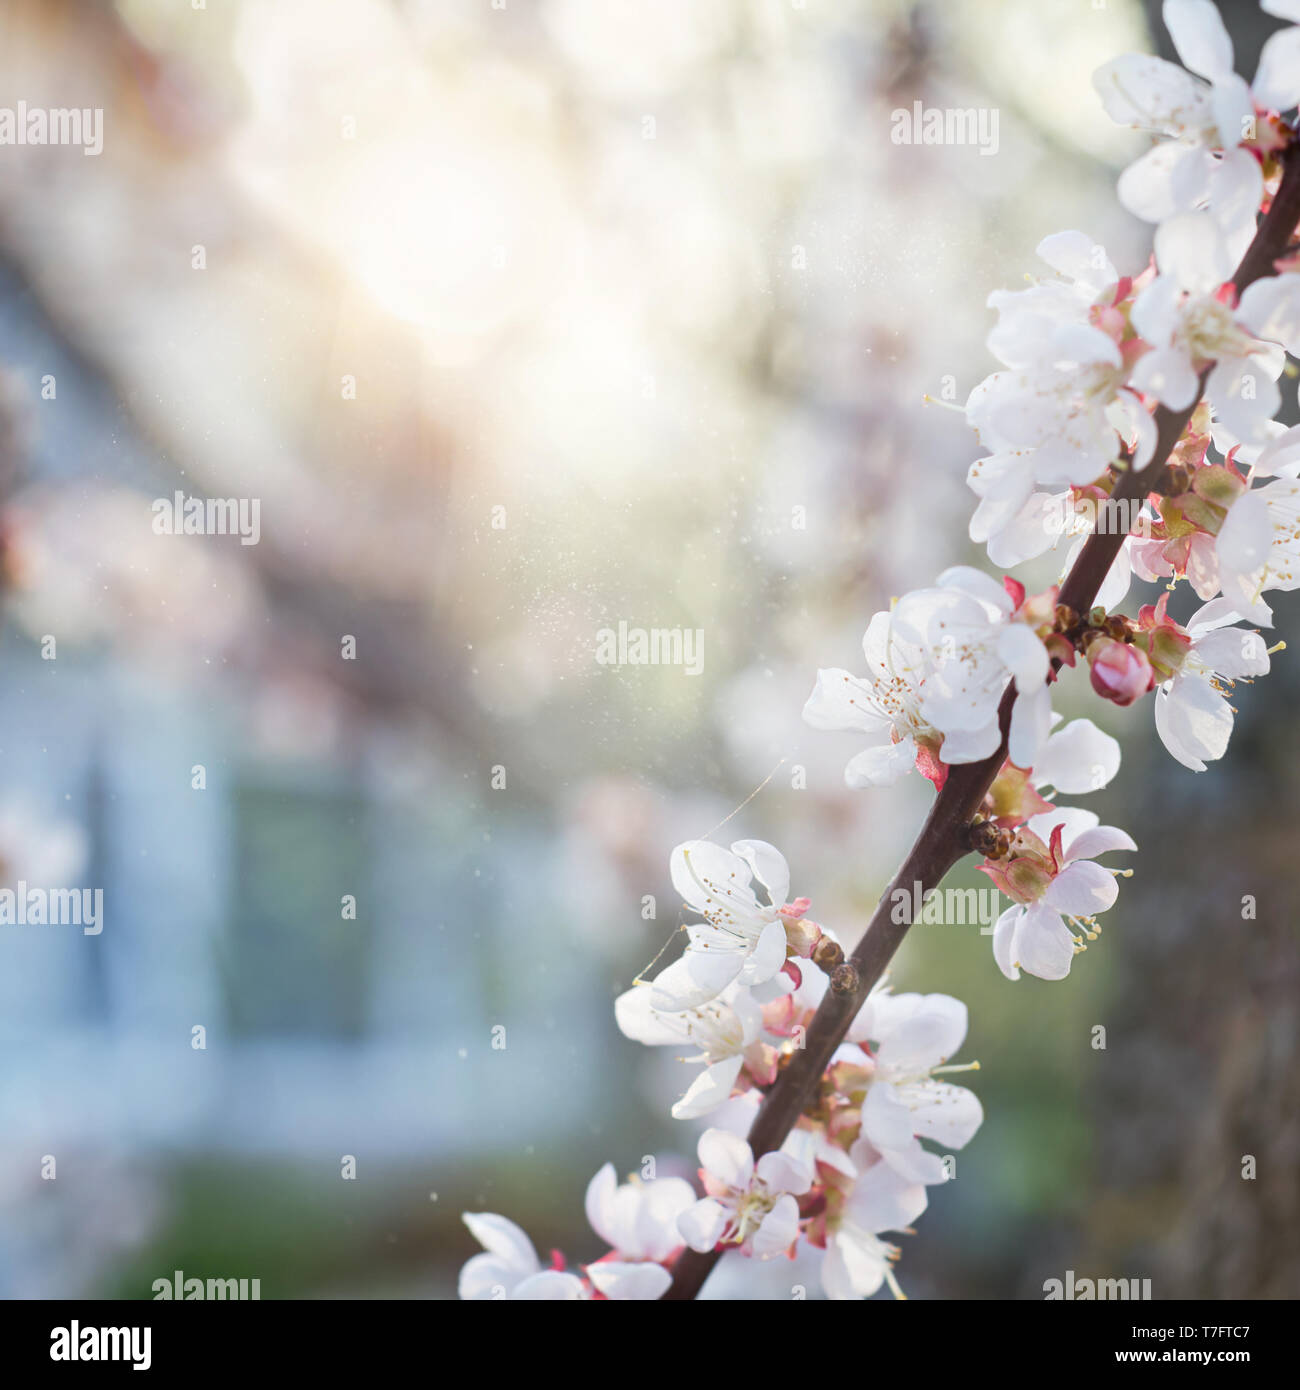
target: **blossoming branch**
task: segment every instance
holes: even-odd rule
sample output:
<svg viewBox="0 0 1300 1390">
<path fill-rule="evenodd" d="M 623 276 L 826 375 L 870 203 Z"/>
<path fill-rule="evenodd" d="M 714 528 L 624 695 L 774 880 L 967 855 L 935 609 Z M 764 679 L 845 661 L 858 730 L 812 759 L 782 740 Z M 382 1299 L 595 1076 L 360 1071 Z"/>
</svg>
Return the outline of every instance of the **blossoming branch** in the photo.
<svg viewBox="0 0 1300 1390">
<path fill-rule="evenodd" d="M 1276 422 L 1286 357 L 1300 355 L 1300 146 L 1290 113 L 1300 100 L 1300 0 L 1263 0 L 1263 10 L 1293 22 L 1266 42 L 1253 83 L 1234 73 L 1232 45 L 1212 0 L 1166 0 L 1162 14 L 1183 65 L 1131 53 L 1106 64 L 1093 77 L 1102 105 L 1114 121 L 1150 133 L 1154 144 L 1118 180 L 1122 205 L 1155 227 L 1152 263 L 1125 275 L 1087 233 L 1063 230 L 1037 247 L 1046 270 L 1025 289 L 992 293 L 989 349 L 1001 367 L 972 390 L 964 411 L 985 452 L 970 465 L 971 540 L 984 545 L 998 577 L 961 565 L 899 599 L 866 624 L 861 667 L 820 670 L 803 716 L 814 728 L 853 731 L 862 743 L 844 771 L 847 785 L 876 793 L 916 771 L 937 793 L 916 841 L 851 955 L 791 889 L 786 859 L 765 841 L 686 842 L 671 853 L 671 881 L 694 916 L 681 957 L 616 1000 L 616 1022 L 629 1039 L 676 1050 L 698 1068 L 671 1110 L 677 1119 L 715 1118 L 698 1142 L 702 1195 L 681 1179 L 649 1176 L 620 1186 L 607 1164 L 588 1186 L 587 1217 L 609 1254 L 575 1269 L 557 1254 L 545 1269 L 525 1233 L 501 1215 L 464 1217 L 484 1249 L 461 1272 L 461 1296 L 548 1299 L 693 1298 L 724 1251 L 763 1261 L 815 1248 L 827 1298 L 902 1295 L 896 1242 L 927 1208 L 927 1189 L 951 1176 L 944 1156 L 970 1142 L 984 1118 L 978 1097 L 949 1078 L 978 1064 L 954 1062 L 968 1031 L 966 1006 L 946 995 L 893 994 L 884 973 L 911 922 L 890 907 L 917 886 L 926 893 L 969 852 L 1009 904 L 992 931 L 993 960 L 1004 976 L 1063 980 L 1098 933 L 1126 870 L 1108 861 L 1138 848 L 1127 832 L 1061 800 L 1105 787 L 1119 771 L 1119 745 L 1086 718 L 1058 727 L 1051 694 L 1066 670 L 1078 669 L 1098 697 L 1126 707 L 1150 697 L 1157 737 L 1192 772 L 1223 756 L 1233 730 L 1235 685 L 1265 675 L 1276 652 L 1260 632 L 1274 621 L 1266 595 L 1300 587 L 1300 430 Z M 1033 595 L 1007 571 L 1054 550 L 1063 551 L 1061 582 Z M 1202 604 L 1184 623 L 1168 614 L 1168 589 L 1185 579 Z M 1157 597 L 1120 612 L 1134 584 L 1167 586 Z"/>
</svg>

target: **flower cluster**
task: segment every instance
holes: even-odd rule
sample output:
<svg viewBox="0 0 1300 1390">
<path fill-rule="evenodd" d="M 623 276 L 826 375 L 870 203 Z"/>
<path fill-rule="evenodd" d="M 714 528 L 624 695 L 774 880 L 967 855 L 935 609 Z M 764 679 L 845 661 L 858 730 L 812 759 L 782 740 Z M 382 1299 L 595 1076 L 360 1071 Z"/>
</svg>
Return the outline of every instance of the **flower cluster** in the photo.
<svg viewBox="0 0 1300 1390">
<path fill-rule="evenodd" d="M 617 1184 L 609 1164 L 590 1182 L 586 1204 L 590 1224 L 611 1248 L 603 1257 L 573 1272 L 557 1254 L 545 1270 L 524 1232 L 500 1215 L 468 1214 L 464 1220 L 486 1251 L 470 1260 L 460 1275 L 462 1298 L 658 1299 L 669 1286 L 671 1265 L 684 1246 L 699 1252 L 734 1250 L 760 1260 L 795 1254 L 800 1244 L 820 1250 L 823 1288 L 830 1298 L 862 1298 L 886 1285 L 901 1296 L 892 1268 L 900 1250 L 883 1237 L 908 1230 L 927 1205 L 926 1188 L 951 1177 L 953 1151 L 965 1146 L 983 1120 L 974 1094 L 941 1077 L 975 1067 L 951 1064 L 968 1031 L 965 1005 L 945 995 L 894 994 L 884 984 L 871 992 L 825 1071 L 818 1095 L 780 1150 L 755 1157 L 746 1141 L 724 1122 L 706 1130 L 698 1141 L 700 1199 L 681 1178 Z M 669 860 L 673 882 L 702 921 L 687 926 L 687 950 L 651 982 L 639 982 L 615 1001 L 616 1021 L 625 1035 L 646 1044 L 676 1047 L 686 1061 L 703 1065 L 671 1112 L 683 1120 L 708 1115 L 733 1100 L 732 1115 L 747 1126 L 763 1093 L 798 1049 L 844 955 L 834 935 L 808 918 L 809 899 L 786 902 L 790 874 L 781 852 L 761 841 L 738 841 L 728 850 L 704 840 L 679 845 Z M 942 1145 L 943 1157 L 922 1141 Z"/>
<path fill-rule="evenodd" d="M 520 1227 L 506 1218 L 492 1213 L 465 1213 L 462 1219 L 484 1250 L 467 1261 L 459 1276 L 459 1297 L 469 1300 L 653 1300 L 661 1297 L 672 1280 L 667 1268 L 684 1243 L 677 1222 L 696 1205 L 692 1185 L 680 1178 L 662 1178 L 618 1184 L 613 1165 L 606 1163 L 591 1180 L 586 1191 L 585 1211 L 592 1229 L 610 1248 L 604 1256 L 582 1268 L 581 1274 L 568 1269 L 561 1253 L 552 1251 L 550 1267 L 544 1269 L 531 1241 Z"/>
<path fill-rule="evenodd" d="M 1252 87 L 1233 73 L 1231 43 L 1211 0 L 1166 0 L 1163 17 L 1186 69 L 1145 55 L 1125 55 L 1097 71 L 1095 85 L 1110 116 L 1160 138 L 1120 179 L 1120 198 L 1131 211 L 1155 223 L 1153 262 L 1135 277 L 1119 276 L 1103 249 L 1079 231 L 1048 237 L 1037 250 L 1054 274 L 1021 291 L 990 296 L 999 317 L 988 347 L 1005 365 L 971 392 L 966 415 L 990 453 L 972 466 L 968 481 L 979 499 L 970 528 L 996 564 L 1012 568 L 1087 528 L 1081 514 L 1119 523 L 1128 535 L 1090 615 L 1067 614 L 1058 629 L 1087 661 L 1094 691 L 1122 706 L 1154 691 L 1157 733 L 1175 758 L 1196 771 L 1225 752 L 1235 713 L 1225 698 L 1234 683 L 1267 673 L 1270 655 L 1258 633 L 1234 624 L 1272 625 L 1265 593 L 1300 586 L 1300 428 L 1285 429 L 1273 419 L 1281 401 L 1276 383 L 1288 354 L 1300 350 L 1300 275 L 1290 257 L 1238 291 L 1234 269 L 1278 189 L 1294 130 L 1280 118 L 1300 98 L 1300 26 L 1284 30 L 1268 40 Z M 1151 461 L 1160 410 L 1189 413 L 1160 482 L 1130 517 L 1109 504 L 1122 475 Z M 1167 614 L 1167 595 L 1141 608 L 1136 621 L 1109 615 L 1134 581 L 1187 581 L 1205 606 L 1182 624 Z M 1300 19 L 1295 0 L 1267 0 L 1265 10 Z M 1074 665 L 1073 650 L 1054 653 Z"/>
<path fill-rule="evenodd" d="M 986 792 L 960 847 L 982 855 L 982 870 L 1010 903 L 991 928 L 994 962 L 1007 978 L 1063 979 L 1117 898 L 1119 871 L 1096 860 L 1137 847 L 1128 833 L 1058 800 L 1105 787 L 1119 771 L 1119 744 L 1086 718 L 1060 726 L 1051 698 L 1059 680 L 1086 671 L 1091 691 L 1120 708 L 1152 695 L 1156 733 L 1176 760 L 1197 772 L 1225 752 L 1233 726 L 1232 686 L 1268 673 L 1271 654 L 1257 628 L 1273 625 L 1265 594 L 1300 587 L 1300 431 L 1275 422 L 1286 355 L 1300 353 L 1300 249 L 1245 274 L 1242 259 L 1295 160 L 1296 129 L 1282 117 L 1300 101 L 1300 0 L 1264 0 L 1265 11 L 1298 22 L 1267 40 L 1253 84 L 1234 74 L 1232 46 L 1212 0 L 1165 0 L 1164 19 L 1184 66 L 1130 54 L 1100 68 L 1094 82 L 1108 115 L 1156 138 L 1118 182 L 1121 202 L 1154 226 L 1154 257 L 1138 274 L 1120 274 L 1102 247 L 1078 230 L 1048 236 L 1037 249 L 1049 272 L 1020 291 L 993 293 L 989 350 L 1002 366 L 972 390 L 964 411 L 986 452 L 968 471 L 976 503 L 969 534 L 1004 572 L 1072 540 L 1068 570 L 1090 532 L 1116 536 L 1109 572 L 1089 586 L 1053 586 L 1031 595 L 1021 581 L 958 565 L 870 618 L 862 644 L 866 673 L 821 669 L 803 715 L 814 728 L 852 732 L 860 743 L 844 772 L 851 788 L 886 787 L 915 769 L 942 793 L 952 767 L 981 763 Z M 671 1109 L 677 1119 L 712 1118 L 698 1142 L 702 1196 L 680 1178 L 617 1186 L 608 1165 L 588 1188 L 588 1217 L 611 1250 L 576 1274 L 557 1255 L 545 1270 L 523 1232 L 497 1215 L 465 1217 L 485 1249 L 462 1272 L 463 1297 L 660 1298 L 684 1252 L 736 1251 L 759 1260 L 818 1249 L 824 1293 L 835 1300 L 898 1290 L 889 1235 L 909 1230 L 984 1118 L 976 1096 L 946 1078 L 968 1031 L 966 1007 L 953 998 L 870 989 L 780 1149 L 756 1155 L 725 1117 L 749 1121 L 800 1049 L 828 990 L 860 1000 L 862 985 L 835 935 L 809 918 L 810 899 L 792 898 L 786 859 L 764 841 L 739 840 L 728 848 L 693 840 L 672 851 L 671 882 L 694 915 L 681 958 L 616 1000 L 621 1032 L 700 1067 Z M 1166 587 L 1129 617 L 1116 611 L 1135 583 Z M 1170 593 L 1184 579 L 1200 602 L 1183 620 L 1169 614 Z M 1079 613 L 1061 599 L 1083 587 L 1093 608 Z M 1132 476 L 1152 464 L 1149 490 Z"/>
<path fill-rule="evenodd" d="M 699 1140 L 700 1179 L 705 1195 L 678 1216 L 677 1228 L 683 1243 L 698 1252 L 735 1250 L 758 1259 L 795 1255 L 801 1244 L 821 1251 L 822 1288 L 830 1299 L 866 1298 L 885 1285 L 902 1297 L 892 1269 L 900 1250 L 883 1238 L 889 1232 L 907 1232 L 927 1205 L 926 1188 L 951 1177 L 953 1151 L 964 1147 L 983 1121 L 982 1108 L 974 1094 L 940 1077 L 975 1067 L 951 1064 L 968 1031 L 966 1007 L 946 995 L 893 994 L 884 984 L 870 993 L 825 1071 L 817 1095 L 779 1151 L 755 1157 L 746 1141 L 727 1127 L 708 1128 Z M 833 971 L 842 963 L 842 951 L 829 932 L 783 909 L 787 957 L 777 974 L 753 987 L 733 979 L 717 999 L 676 1011 L 665 1006 L 681 1001 L 659 994 L 661 980 L 688 972 L 697 941 L 651 985 L 637 985 L 617 1001 L 616 1014 L 622 1031 L 640 1041 L 700 1051 L 687 1059 L 706 1064 L 672 1112 L 681 1119 L 716 1111 L 728 1098 L 747 1124 L 763 1092 L 797 1051 L 831 982 L 818 957 Z M 702 914 L 713 909 L 717 884 L 693 904 Z M 687 851 L 704 856 L 700 841 L 674 851 L 674 864 Z M 761 847 L 771 867 L 785 864 L 774 848 Z M 748 894 L 748 884 L 736 883 L 732 893 Z M 943 1145 L 943 1157 L 921 1141 Z M 715 862 L 723 864 L 725 852 L 714 848 Z"/>
</svg>

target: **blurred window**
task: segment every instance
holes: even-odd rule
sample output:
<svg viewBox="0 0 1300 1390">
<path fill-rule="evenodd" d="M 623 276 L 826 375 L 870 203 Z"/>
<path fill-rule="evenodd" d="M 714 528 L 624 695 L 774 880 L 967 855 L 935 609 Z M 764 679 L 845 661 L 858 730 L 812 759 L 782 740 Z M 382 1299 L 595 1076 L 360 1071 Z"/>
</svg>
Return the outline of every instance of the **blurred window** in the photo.
<svg viewBox="0 0 1300 1390">
<path fill-rule="evenodd" d="M 235 881 L 232 894 L 232 919 L 223 973 L 232 1034 L 246 1038 L 286 1035 L 347 1039 L 360 1037 L 365 1030 L 368 958 L 364 929 L 342 915 L 342 896 L 359 893 L 366 876 L 365 805 L 361 795 L 344 791 L 294 789 L 243 784 L 235 794 Z"/>
</svg>

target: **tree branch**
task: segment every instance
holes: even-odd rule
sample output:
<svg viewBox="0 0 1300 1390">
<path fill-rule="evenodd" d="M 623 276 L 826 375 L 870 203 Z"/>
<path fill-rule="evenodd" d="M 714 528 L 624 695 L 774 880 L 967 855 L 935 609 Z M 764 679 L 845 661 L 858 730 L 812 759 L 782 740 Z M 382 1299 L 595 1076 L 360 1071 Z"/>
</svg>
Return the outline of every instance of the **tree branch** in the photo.
<svg viewBox="0 0 1300 1390">
<path fill-rule="evenodd" d="M 952 766 L 907 857 L 880 899 L 863 936 L 845 966 L 839 966 L 806 1034 L 803 1048 L 792 1055 L 765 1098 L 748 1135 L 755 1158 L 780 1147 L 813 1096 L 827 1065 L 871 989 L 876 986 L 911 925 L 893 921 L 890 906 L 895 890 L 905 891 L 910 902 L 917 882 L 923 895 L 938 886 L 951 867 L 967 853 L 964 831 L 980 807 L 1006 757 L 1011 713 L 1017 693 L 1011 684 L 998 707 L 1003 740 L 995 753 L 981 762 Z M 1278 191 L 1233 279 L 1239 294 L 1261 277 L 1276 273 L 1275 262 L 1285 254 L 1300 217 L 1300 143 L 1293 143 L 1283 154 L 1283 177 Z M 1157 441 L 1150 464 L 1121 474 L 1112 494 L 1116 500 L 1143 498 L 1158 486 L 1171 455 L 1204 392 L 1208 368 L 1201 375 L 1197 402 L 1183 410 L 1156 409 Z M 1057 602 L 1086 615 L 1123 544 L 1125 532 L 1093 532 L 1061 588 Z M 666 1300 L 694 1299 L 723 1251 L 719 1249 L 703 1254 L 687 1249 L 679 1256 Z"/>
</svg>

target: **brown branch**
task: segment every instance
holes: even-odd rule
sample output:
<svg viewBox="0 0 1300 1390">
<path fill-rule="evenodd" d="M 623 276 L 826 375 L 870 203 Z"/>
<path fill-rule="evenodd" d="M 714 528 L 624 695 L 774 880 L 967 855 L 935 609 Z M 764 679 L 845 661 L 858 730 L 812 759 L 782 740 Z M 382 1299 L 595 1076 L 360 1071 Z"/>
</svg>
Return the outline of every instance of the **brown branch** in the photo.
<svg viewBox="0 0 1300 1390">
<path fill-rule="evenodd" d="M 1006 759 L 1011 712 L 1017 694 L 1013 683 L 1004 694 L 998 713 L 1003 737 L 997 752 L 980 762 L 952 766 L 910 852 L 880 900 L 849 962 L 856 973 L 845 971 L 827 992 L 808 1029 L 802 1049 L 792 1055 L 762 1103 L 748 1136 L 755 1158 L 780 1147 L 813 1096 L 820 1079 L 849 1026 L 905 937 L 910 923 L 893 921 L 890 906 L 896 889 L 904 891 L 911 902 L 916 882 L 923 895 L 938 886 L 951 867 L 966 854 L 965 832 Z M 1284 154 L 1282 183 L 1233 279 L 1239 293 L 1263 276 L 1276 273 L 1274 263 L 1285 254 L 1300 217 L 1300 143 L 1293 143 Z M 1089 610 L 1126 537 L 1117 529 L 1091 534 L 1060 590 L 1058 601 L 1083 615 Z M 1121 474 L 1113 493 L 1115 499 L 1143 498 L 1159 485 L 1168 460 L 1197 403 L 1183 410 L 1156 409 L 1157 440 L 1151 464 Z M 719 1248 L 703 1254 L 687 1249 L 679 1256 L 666 1300 L 690 1300 L 696 1296 L 723 1251 Z M 1202 394 L 1208 369 L 1200 376 Z"/>
</svg>

